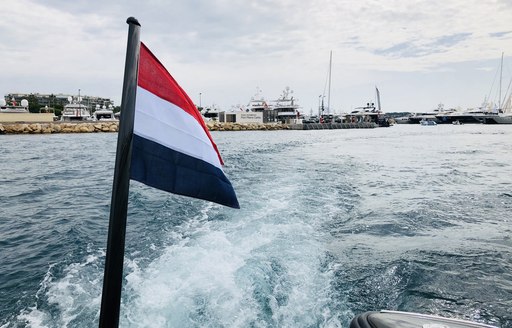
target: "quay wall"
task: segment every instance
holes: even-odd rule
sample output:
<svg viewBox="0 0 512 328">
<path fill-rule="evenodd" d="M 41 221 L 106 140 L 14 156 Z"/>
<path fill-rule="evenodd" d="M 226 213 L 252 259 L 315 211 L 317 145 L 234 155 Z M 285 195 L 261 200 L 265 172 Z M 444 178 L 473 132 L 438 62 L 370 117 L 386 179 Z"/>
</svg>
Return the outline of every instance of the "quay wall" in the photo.
<svg viewBox="0 0 512 328">
<path fill-rule="evenodd" d="M 375 128 L 379 126 L 375 123 L 371 122 L 366 122 L 364 123 L 316 123 L 294 124 L 290 125 L 288 129 L 297 130 L 314 130 L 335 129 L 360 129 Z"/>
<path fill-rule="evenodd" d="M 20 123 L 0 123 L 0 134 L 41 134 L 64 133 L 84 133 L 107 132 L 118 132 L 118 126 L 119 122 L 70 122 L 32 123 L 28 122 Z M 211 122 L 211 121 L 206 124 L 210 131 L 233 131 L 256 130 L 284 130 L 290 128 L 285 124 L 238 123 L 229 123 Z"/>
<path fill-rule="evenodd" d="M 36 123 L 49 122 L 53 122 L 55 117 L 54 113 L 8 113 L 0 112 L 0 123 Z"/>
<path fill-rule="evenodd" d="M 210 131 L 233 131 L 256 130 L 286 130 L 290 128 L 287 124 L 275 123 L 231 123 L 229 122 L 223 123 L 215 121 L 210 121 L 206 123 L 206 125 Z"/>
</svg>

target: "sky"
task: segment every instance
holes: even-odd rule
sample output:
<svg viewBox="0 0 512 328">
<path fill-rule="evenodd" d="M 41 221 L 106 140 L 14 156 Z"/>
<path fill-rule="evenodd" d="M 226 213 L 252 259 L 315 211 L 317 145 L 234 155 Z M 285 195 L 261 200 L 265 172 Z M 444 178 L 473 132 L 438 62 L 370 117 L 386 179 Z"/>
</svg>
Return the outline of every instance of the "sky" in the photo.
<svg viewBox="0 0 512 328">
<path fill-rule="evenodd" d="M 436 109 L 441 102 L 445 108 L 467 109 L 480 106 L 485 99 L 498 102 L 500 85 L 503 99 L 512 81 L 512 0 L 358 0 L 173 0 L 126 0 L 120 1 L 98 0 L 2 0 L 2 14 L 0 20 L 0 94 L 17 93 L 48 93 L 79 94 L 110 98 L 120 106 L 128 30 L 127 18 L 133 16 L 141 23 L 141 39 L 160 60 L 196 104 L 225 110 L 248 104 L 259 88 L 263 97 L 269 101 L 277 99 L 288 86 L 305 114 L 317 113 L 320 100 L 335 113 L 348 112 L 375 100 L 378 87 L 383 112 L 421 112 Z"/>
</svg>

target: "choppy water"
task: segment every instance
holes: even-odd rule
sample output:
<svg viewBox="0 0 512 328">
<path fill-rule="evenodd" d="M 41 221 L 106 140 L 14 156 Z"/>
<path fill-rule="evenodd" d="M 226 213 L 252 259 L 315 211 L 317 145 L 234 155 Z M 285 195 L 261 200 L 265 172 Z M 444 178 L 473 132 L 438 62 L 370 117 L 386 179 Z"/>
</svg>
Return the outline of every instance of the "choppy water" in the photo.
<svg viewBox="0 0 512 328">
<path fill-rule="evenodd" d="M 353 315 L 365 311 L 383 309 L 410 311 L 472 320 L 512 328 L 512 126 L 477 125 L 422 127 L 417 125 L 365 130 L 242 132 L 222 132 L 213 134 L 226 163 L 225 170 L 239 196 L 241 211 L 154 190 L 132 181 L 131 186 L 121 317 L 121 327 L 347 327 Z M 117 134 L 0 135 L 0 327 L 94 327 L 98 323 L 116 140 Z"/>
</svg>

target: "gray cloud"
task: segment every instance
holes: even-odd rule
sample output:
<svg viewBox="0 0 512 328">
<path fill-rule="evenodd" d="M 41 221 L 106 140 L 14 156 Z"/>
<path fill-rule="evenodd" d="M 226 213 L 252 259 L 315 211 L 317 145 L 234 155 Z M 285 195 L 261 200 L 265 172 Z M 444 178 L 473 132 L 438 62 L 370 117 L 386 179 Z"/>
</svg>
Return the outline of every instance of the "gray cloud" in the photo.
<svg viewBox="0 0 512 328">
<path fill-rule="evenodd" d="M 379 55 L 395 57 L 418 57 L 427 56 L 431 54 L 445 52 L 450 48 L 457 45 L 459 43 L 468 39 L 471 35 L 471 33 L 457 33 L 459 34 L 448 35 L 437 38 L 429 42 L 424 43 L 419 40 L 415 40 L 396 44 L 388 48 L 380 49 L 376 49 L 374 52 Z"/>
<path fill-rule="evenodd" d="M 512 33 L 512 31 L 502 31 L 504 32 L 499 32 L 489 33 L 489 36 L 493 38 L 500 38 L 509 37 Z"/>
<path fill-rule="evenodd" d="M 124 20 L 132 15 L 142 23 L 141 38 L 191 94 L 202 92 L 204 101 L 211 101 L 225 107 L 248 100 L 257 86 L 261 87 L 269 98 L 276 98 L 284 86 L 291 85 L 305 108 L 315 107 L 325 82 L 329 53 L 333 49 L 333 86 L 343 107 L 360 104 L 362 100 L 342 88 L 359 88 L 367 82 L 371 91 L 377 83 L 386 98 L 386 89 L 383 80 L 390 84 L 406 72 L 408 76 L 449 69 L 453 64 L 469 62 L 481 67 L 489 66 L 481 62 L 512 52 L 510 42 L 504 42 L 511 37 L 507 20 L 512 14 L 512 8 L 507 0 L 498 1 L 500 7 L 477 0 L 447 0 L 443 2 L 395 0 L 391 1 L 309 0 L 181 0 L 171 1 L 165 0 L 111 0 L 107 1 L 91 0 L 6 0 L 0 25 L 0 50 L 2 54 L 0 92 L 74 92 L 79 88 L 90 94 L 115 98 L 119 104 L 124 62 L 127 27 Z"/>
</svg>

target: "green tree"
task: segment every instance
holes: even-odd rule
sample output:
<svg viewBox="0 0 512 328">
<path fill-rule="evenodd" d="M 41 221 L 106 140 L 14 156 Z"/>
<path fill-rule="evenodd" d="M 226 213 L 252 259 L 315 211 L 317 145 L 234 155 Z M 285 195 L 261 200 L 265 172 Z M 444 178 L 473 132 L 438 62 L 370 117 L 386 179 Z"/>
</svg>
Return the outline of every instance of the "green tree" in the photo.
<svg viewBox="0 0 512 328">
<path fill-rule="evenodd" d="M 39 113 L 40 109 L 39 101 L 38 100 L 35 95 L 32 94 L 28 96 L 29 108 L 29 112 L 34 113 Z"/>
<path fill-rule="evenodd" d="M 54 107 L 54 112 L 55 116 L 60 117 L 62 114 L 63 109 L 63 105 L 59 104 L 56 104 Z"/>
</svg>

